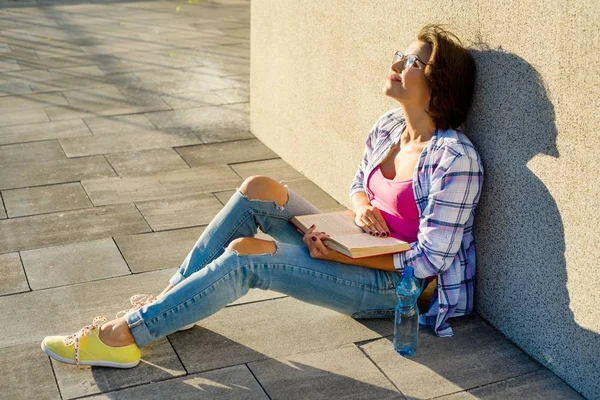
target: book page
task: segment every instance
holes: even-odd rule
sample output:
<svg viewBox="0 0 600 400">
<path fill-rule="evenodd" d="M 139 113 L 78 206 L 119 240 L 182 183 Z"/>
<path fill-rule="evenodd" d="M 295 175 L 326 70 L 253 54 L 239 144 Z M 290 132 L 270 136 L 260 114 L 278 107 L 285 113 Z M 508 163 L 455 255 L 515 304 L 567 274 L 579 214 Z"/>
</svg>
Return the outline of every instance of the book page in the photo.
<svg viewBox="0 0 600 400">
<path fill-rule="evenodd" d="M 364 233 L 362 229 L 354 223 L 353 217 L 353 213 L 350 209 L 345 211 L 307 215 L 295 216 L 295 218 L 302 222 L 305 226 L 309 227 L 314 223 L 316 226 L 315 230 L 322 232 L 326 232 L 331 235 L 342 235 L 349 234 Z"/>
<path fill-rule="evenodd" d="M 384 238 L 378 237 L 374 237 L 368 234 L 365 233 L 361 234 L 355 234 L 340 236 L 336 236 L 335 240 L 348 248 L 363 248 L 385 246 L 391 246 L 395 245 L 399 243 L 407 243 L 407 242 L 391 237 Z"/>
</svg>

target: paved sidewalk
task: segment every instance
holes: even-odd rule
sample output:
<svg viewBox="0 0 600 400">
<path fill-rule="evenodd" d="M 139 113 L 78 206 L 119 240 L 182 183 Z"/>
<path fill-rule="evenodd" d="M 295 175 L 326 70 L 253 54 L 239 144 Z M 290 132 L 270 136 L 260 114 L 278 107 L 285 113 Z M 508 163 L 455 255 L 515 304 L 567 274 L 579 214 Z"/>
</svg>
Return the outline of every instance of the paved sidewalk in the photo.
<svg viewBox="0 0 600 400">
<path fill-rule="evenodd" d="M 417 357 L 402 358 L 392 349 L 392 322 L 387 319 L 359 320 L 270 291 L 254 290 L 188 331 L 175 333 L 144 348 L 141 365 L 131 370 L 74 366 L 52 361 L 40 350 L 40 340 L 48 334 L 72 334 L 101 314 L 111 320 L 116 312 L 127 307 L 131 294 L 160 292 L 204 229 L 247 176 L 260 174 L 287 181 L 289 186 L 324 211 L 345 209 L 248 132 L 250 1 L 101 1 L 1 0 L 0 5 L 0 341 L 0 399 L 70 399 L 79 398 L 130 399 L 404 399 L 447 399 L 580 398 L 561 380 L 534 361 L 476 315 L 454 321 L 455 337 L 439 339 L 422 329 Z"/>
</svg>

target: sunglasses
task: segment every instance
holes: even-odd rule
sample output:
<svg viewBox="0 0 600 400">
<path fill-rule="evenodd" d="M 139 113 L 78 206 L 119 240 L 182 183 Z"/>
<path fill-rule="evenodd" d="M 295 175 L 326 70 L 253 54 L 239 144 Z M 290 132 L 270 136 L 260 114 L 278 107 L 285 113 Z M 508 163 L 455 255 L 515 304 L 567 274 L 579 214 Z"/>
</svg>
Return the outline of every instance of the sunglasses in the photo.
<svg viewBox="0 0 600 400">
<path fill-rule="evenodd" d="M 409 69 L 416 66 L 418 68 L 420 67 L 415 63 L 418 61 L 424 65 L 428 65 L 428 64 L 419 59 L 416 55 L 412 54 L 405 55 L 400 50 L 394 53 L 393 64 L 397 63 L 398 61 L 402 61 L 402 70 Z"/>
</svg>

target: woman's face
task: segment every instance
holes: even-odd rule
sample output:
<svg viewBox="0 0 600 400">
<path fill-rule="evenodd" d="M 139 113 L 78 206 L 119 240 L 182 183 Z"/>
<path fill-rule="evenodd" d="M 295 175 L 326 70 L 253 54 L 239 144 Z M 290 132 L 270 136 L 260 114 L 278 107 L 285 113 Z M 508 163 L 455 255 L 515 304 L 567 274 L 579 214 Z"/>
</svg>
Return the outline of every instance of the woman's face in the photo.
<svg viewBox="0 0 600 400">
<path fill-rule="evenodd" d="M 424 72 L 424 63 L 428 63 L 431 53 L 430 46 L 426 43 L 418 41 L 414 41 L 403 53 L 406 55 L 416 55 L 423 63 L 416 61 L 411 68 L 404 68 L 406 57 L 402 60 L 394 62 L 390 67 L 384 88 L 382 90 L 385 95 L 397 100 L 402 103 L 407 105 L 422 106 L 425 110 L 429 103 L 430 91 L 426 83 Z"/>
</svg>

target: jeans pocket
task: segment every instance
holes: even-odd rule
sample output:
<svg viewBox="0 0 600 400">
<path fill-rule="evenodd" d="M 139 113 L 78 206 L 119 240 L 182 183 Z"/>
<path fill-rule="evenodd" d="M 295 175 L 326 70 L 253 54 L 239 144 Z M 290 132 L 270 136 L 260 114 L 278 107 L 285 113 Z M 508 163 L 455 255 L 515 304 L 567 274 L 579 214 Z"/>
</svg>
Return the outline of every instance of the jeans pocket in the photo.
<svg viewBox="0 0 600 400">
<path fill-rule="evenodd" d="M 364 309 L 355 313 L 351 314 L 351 317 L 356 319 L 361 318 L 391 318 L 395 316 L 395 309 L 394 308 L 390 309 Z"/>
</svg>

